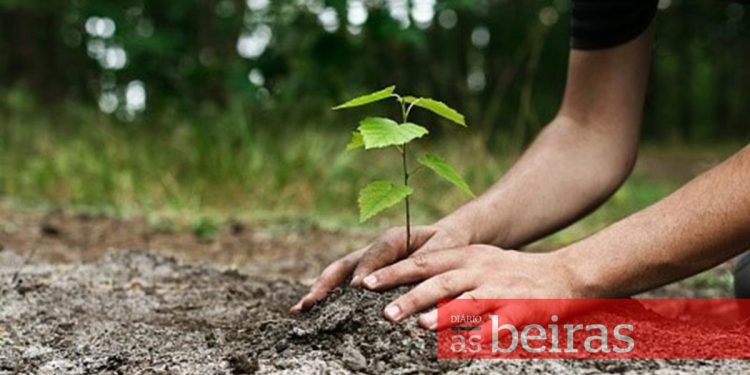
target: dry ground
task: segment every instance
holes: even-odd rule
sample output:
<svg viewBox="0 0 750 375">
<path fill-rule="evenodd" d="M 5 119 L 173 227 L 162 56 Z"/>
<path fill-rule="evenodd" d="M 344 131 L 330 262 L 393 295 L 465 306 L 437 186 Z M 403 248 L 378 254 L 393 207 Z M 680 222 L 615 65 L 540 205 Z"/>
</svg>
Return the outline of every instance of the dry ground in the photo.
<svg viewBox="0 0 750 375">
<path fill-rule="evenodd" d="M 339 291 L 326 303 L 300 319 L 287 316 L 287 307 L 305 292 L 306 285 L 330 260 L 368 241 L 369 234 L 329 231 L 312 226 L 263 229 L 235 221 L 222 226 L 212 238 L 202 238 L 191 231 L 159 229 L 140 218 L 120 219 L 87 215 L 7 211 L 0 212 L 0 345 L 0 373 L 182 373 L 186 374 L 243 373 L 460 373 L 556 373 L 579 374 L 614 373 L 750 373 L 750 361 L 525 361 L 436 361 L 436 336 L 417 328 L 413 319 L 395 326 L 380 317 L 381 309 L 398 291 L 382 294 L 353 290 Z M 720 283 L 691 281 L 664 288 L 651 294 L 655 296 L 727 296 L 727 288 Z M 729 267 L 724 266 L 700 280 L 726 277 Z"/>
</svg>

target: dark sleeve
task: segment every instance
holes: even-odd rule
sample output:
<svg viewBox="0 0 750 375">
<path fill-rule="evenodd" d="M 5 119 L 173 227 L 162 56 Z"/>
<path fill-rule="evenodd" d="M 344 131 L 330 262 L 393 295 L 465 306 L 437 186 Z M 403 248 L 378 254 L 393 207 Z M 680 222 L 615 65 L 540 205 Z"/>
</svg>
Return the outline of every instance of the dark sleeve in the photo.
<svg viewBox="0 0 750 375">
<path fill-rule="evenodd" d="M 635 38 L 646 30 L 655 16 L 658 2 L 657 0 L 573 0 L 571 27 L 571 46 L 575 49 L 603 49 L 623 44 Z"/>
</svg>

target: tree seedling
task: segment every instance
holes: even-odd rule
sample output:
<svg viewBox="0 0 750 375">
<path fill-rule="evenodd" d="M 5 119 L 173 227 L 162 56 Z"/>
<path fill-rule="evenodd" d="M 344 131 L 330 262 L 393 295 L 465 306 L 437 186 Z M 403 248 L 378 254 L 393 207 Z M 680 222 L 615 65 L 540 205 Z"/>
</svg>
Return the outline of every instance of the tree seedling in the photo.
<svg viewBox="0 0 750 375">
<path fill-rule="evenodd" d="M 388 99 L 395 99 L 400 106 L 402 117 L 400 123 L 388 118 L 378 117 L 367 117 L 360 122 L 357 130 L 352 133 L 352 139 L 346 147 L 347 151 L 363 148 L 367 150 L 390 147 L 395 147 L 400 154 L 403 171 L 403 184 L 382 180 L 371 182 L 360 191 L 358 200 L 360 215 L 360 222 L 364 222 L 382 211 L 395 205 L 404 200 L 405 204 L 406 239 L 407 251 L 411 243 L 411 221 L 409 199 L 414 190 L 409 186 L 409 178 L 416 170 L 410 170 L 407 149 L 409 143 L 430 133 L 425 127 L 409 122 L 409 115 L 414 107 L 419 107 L 432 112 L 462 127 L 467 127 L 464 116 L 442 102 L 428 98 L 421 98 L 410 96 L 401 96 L 395 92 L 395 85 L 382 90 L 353 99 L 333 108 L 333 111 L 357 107 Z M 418 158 L 419 167 L 426 167 L 470 196 L 475 197 L 474 193 L 457 171 L 442 158 L 428 153 Z"/>
</svg>

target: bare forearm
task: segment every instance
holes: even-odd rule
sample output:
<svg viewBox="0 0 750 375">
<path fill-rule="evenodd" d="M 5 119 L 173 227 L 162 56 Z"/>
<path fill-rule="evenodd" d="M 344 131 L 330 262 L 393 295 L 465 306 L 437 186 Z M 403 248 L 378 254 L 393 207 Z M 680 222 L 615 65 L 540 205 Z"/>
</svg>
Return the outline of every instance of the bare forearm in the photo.
<svg viewBox="0 0 750 375">
<path fill-rule="evenodd" d="M 571 268 L 588 296 L 601 297 L 616 297 L 627 296 L 669 283 L 710 268 L 738 254 L 750 246 L 750 145 L 730 159 L 699 177 L 665 199 L 642 211 L 631 216 L 593 236 L 560 250 L 559 254 Z"/>
<path fill-rule="evenodd" d="M 631 169 L 635 154 L 634 149 L 621 152 L 614 152 L 620 145 L 612 143 L 620 142 L 584 124 L 580 124 L 563 116 L 558 116 L 542 133 L 510 171 L 497 183 L 479 198 L 467 204 L 440 222 L 451 228 L 468 228 L 471 243 L 493 244 L 508 248 L 514 248 L 534 240 L 567 225 L 595 208 L 617 188 Z"/>
<path fill-rule="evenodd" d="M 564 97 L 559 114 L 547 127 L 507 175 L 482 196 L 441 221 L 448 227 L 455 227 L 469 234 L 469 240 L 473 243 L 492 244 L 507 248 L 516 248 L 570 224 L 596 207 L 618 187 L 629 173 L 635 158 L 648 75 L 653 29 L 653 25 L 647 32 L 623 46 L 601 51 L 572 51 L 569 59 L 568 76 Z"/>
</svg>

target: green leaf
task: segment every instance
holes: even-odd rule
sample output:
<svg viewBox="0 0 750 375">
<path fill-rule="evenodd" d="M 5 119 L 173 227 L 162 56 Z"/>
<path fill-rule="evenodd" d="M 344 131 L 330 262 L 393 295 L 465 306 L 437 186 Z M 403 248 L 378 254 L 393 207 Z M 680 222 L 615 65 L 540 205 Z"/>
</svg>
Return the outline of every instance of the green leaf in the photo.
<svg viewBox="0 0 750 375">
<path fill-rule="evenodd" d="M 391 86 L 382 90 L 355 98 L 340 105 L 336 106 L 331 109 L 336 110 L 351 108 L 361 106 L 383 100 L 388 98 L 392 96 L 396 86 Z"/>
<path fill-rule="evenodd" d="M 448 181 L 470 196 L 475 198 L 475 195 L 465 181 L 454 168 L 441 158 L 435 155 L 427 154 L 418 159 L 418 162 L 433 171 L 441 177 Z"/>
<path fill-rule="evenodd" d="M 360 210 L 360 223 L 365 221 L 382 211 L 395 205 L 414 192 L 410 187 L 402 185 L 396 185 L 388 181 L 375 181 L 369 184 L 360 191 L 358 202 Z"/>
<path fill-rule="evenodd" d="M 364 147 L 364 141 L 361 133 L 357 131 L 353 132 L 352 131 L 352 136 L 351 140 L 347 146 L 346 147 L 346 151 L 351 151 L 359 148 Z"/>
<path fill-rule="evenodd" d="M 400 125 L 394 121 L 386 118 L 366 118 L 360 122 L 358 129 L 363 138 L 364 144 L 366 149 L 379 148 L 397 145 L 402 145 L 428 134 L 428 129 L 412 123 L 405 123 Z"/>
<path fill-rule="evenodd" d="M 461 126 L 467 127 L 464 116 L 444 103 L 439 101 L 428 98 L 418 98 L 411 96 L 403 97 L 404 102 L 426 109 Z"/>
</svg>

